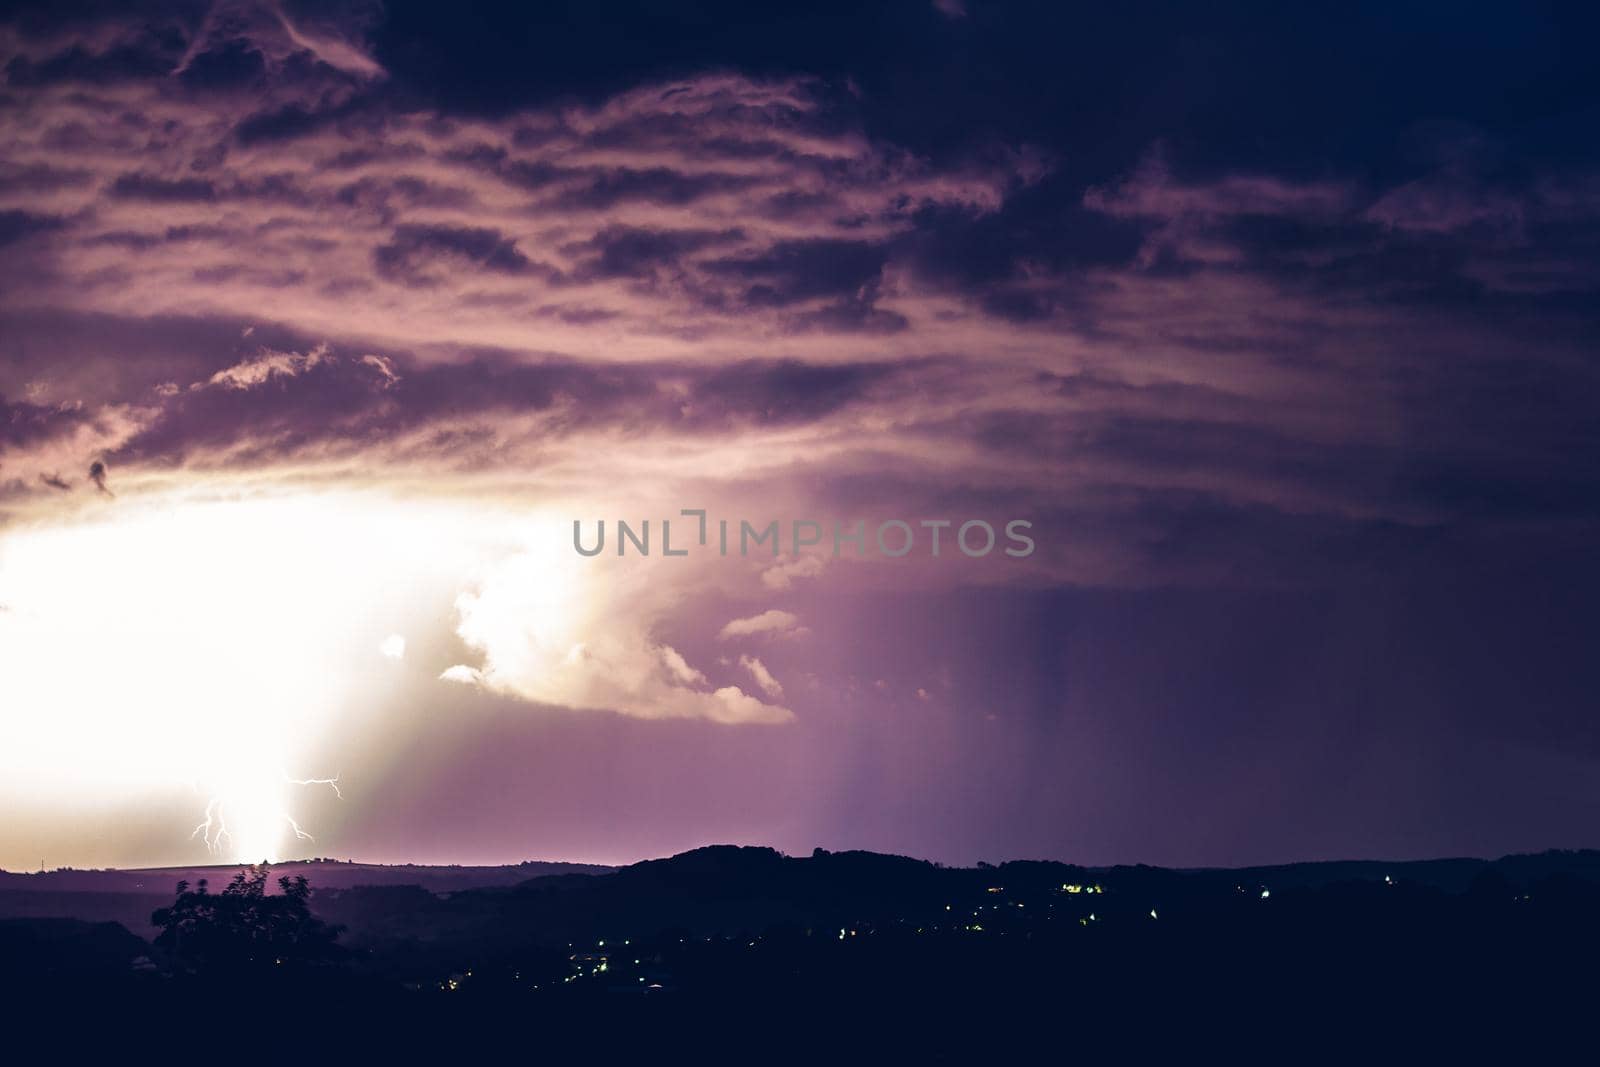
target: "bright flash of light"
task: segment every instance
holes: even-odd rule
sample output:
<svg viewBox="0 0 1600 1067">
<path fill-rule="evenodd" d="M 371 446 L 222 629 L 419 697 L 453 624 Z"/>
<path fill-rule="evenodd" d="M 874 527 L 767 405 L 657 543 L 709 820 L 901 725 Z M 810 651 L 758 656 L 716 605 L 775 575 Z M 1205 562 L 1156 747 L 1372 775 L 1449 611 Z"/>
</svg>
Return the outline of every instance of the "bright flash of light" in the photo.
<svg viewBox="0 0 1600 1067">
<path fill-rule="evenodd" d="M 337 777 L 325 779 L 293 779 L 283 774 L 281 784 L 252 775 L 233 782 L 222 792 L 211 796 L 206 803 L 203 820 L 192 830 L 191 839 L 198 838 L 214 853 L 231 852 L 241 859 L 257 858 L 268 863 L 277 859 L 276 846 L 286 826 L 297 841 L 315 841 L 294 817 L 279 785 L 305 786 L 326 785 L 342 799 Z"/>
<path fill-rule="evenodd" d="M 292 810 L 310 788 L 340 789 L 323 744 L 339 716 L 365 712 L 373 692 L 392 682 L 403 647 L 391 640 L 398 623 L 450 627 L 450 604 L 478 567 L 504 549 L 485 545 L 530 517 L 358 493 L 242 496 L 218 493 L 206 498 L 119 499 L 89 516 L 0 530 L 0 800 L 58 809 L 97 803 L 120 806 L 147 804 L 187 785 L 198 794 L 195 840 L 220 855 L 244 861 L 279 858 L 285 846 L 311 840 Z"/>
</svg>

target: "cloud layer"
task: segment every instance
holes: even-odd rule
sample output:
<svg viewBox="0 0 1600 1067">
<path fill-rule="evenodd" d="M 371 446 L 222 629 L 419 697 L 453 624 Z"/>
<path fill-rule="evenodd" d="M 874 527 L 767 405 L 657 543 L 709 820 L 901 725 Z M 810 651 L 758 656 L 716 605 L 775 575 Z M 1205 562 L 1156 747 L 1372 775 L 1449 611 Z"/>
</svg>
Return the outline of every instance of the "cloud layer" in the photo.
<svg viewBox="0 0 1600 1067">
<path fill-rule="evenodd" d="M 1021 142 L 937 163 L 868 132 L 852 95 L 817 79 L 710 74 L 629 89 L 601 99 L 478 118 L 411 105 L 361 46 L 365 16 L 354 12 L 306 25 L 274 6 L 220 5 L 201 17 L 10 28 L 4 41 L 7 106 L 0 191 L 9 359 L 0 378 L 0 478 L 18 515 L 69 506 L 67 489 L 169 485 L 176 470 L 268 480 L 522 484 L 543 499 L 644 514 L 692 498 L 781 516 L 1032 517 L 1045 547 L 1020 573 L 1081 584 L 1305 581 L 1313 561 L 1395 552 L 1479 522 L 1560 523 L 1593 517 L 1596 381 L 1580 355 L 1598 274 L 1590 234 L 1600 222 L 1600 179 L 1582 170 L 1493 183 L 1460 151 L 1408 181 L 1234 173 L 1184 177 L 1156 144 L 1130 169 L 1059 203 L 1120 235 L 1089 257 L 994 244 L 980 236 L 1037 212 L 1035 190 L 1051 184 L 1052 156 Z M 761 579 L 774 592 L 822 571 L 817 558 L 777 563 Z M 641 682 L 611 704 L 645 703 L 660 695 Z M 491 669 L 483 677 L 532 698 L 540 694 Z M 1493 398 L 1508 389 L 1529 401 L 1512 410 Z M 631 654 L 651 656 L 648 620 Z"/>
</svg>

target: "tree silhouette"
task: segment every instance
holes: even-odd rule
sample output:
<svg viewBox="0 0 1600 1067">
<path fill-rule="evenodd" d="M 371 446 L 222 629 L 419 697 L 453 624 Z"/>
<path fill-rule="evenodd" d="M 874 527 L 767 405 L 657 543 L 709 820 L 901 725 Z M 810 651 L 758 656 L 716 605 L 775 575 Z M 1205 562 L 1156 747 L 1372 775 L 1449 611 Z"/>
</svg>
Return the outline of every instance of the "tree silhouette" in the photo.
<svg viewBox="0 0 1600 1067">
<path fill-rule="evenodd" d="M 340 955 L 336 940 L 341 928 L 325 923 L 311 914 L 309 906 L 310 887 L 306 877 L 278 878 L 279 893 L 268 893 L 269 865 L 261 864 L 240 871 L 220 894 L 211 894 L 203 878 L 192 891 L 186 881 L 178 882 L 175 903 L 152 913 L 152 924 L 162 929 L 154 944 L 166 953 L 179 969 L 196 973 L 295 970 L 332 962 Z"/>
</svg>

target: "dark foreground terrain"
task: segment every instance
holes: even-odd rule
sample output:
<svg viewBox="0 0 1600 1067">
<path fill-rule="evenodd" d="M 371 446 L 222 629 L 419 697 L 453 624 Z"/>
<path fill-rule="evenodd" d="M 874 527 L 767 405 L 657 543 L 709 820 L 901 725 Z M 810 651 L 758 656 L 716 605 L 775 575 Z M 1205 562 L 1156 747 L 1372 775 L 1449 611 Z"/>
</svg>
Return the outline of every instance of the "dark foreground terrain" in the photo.
<svg viewBox="0 0 1600 1067">
<path fill-rule="evenodd" d="M 12 1026 L 85 1045 L 103 1042 L 134 1058 L 180 1058 L 203 1047 L 452 1059 L 473 1053 L 530 1059 L 567 1051 L 603 1061 L 678 1053 L 709 1061 L 987 1059 L 1013 1051 L 1054 1058 L 1088 1052 L 1138 1060 L 1182 1054 L 1301 1061 L 1332 1056 L 1389 1062 L 1593 1056 L 1589 1028 L 1600 987 L 1600 852 L 1555 852 L 1483 862 L 1331 863 L 1234 870 L 1094 869 L 1031 861 L 958 870 L 870 852 L 787 857 L 767 849 L 716 847 L 600 873 L 549 873 L 512 883 L 488 873 L 472 888 L 390 884 L 316 886 L 316 865 L 297 865 L 279 886 L 276 871 L 169 887 L 144 917 L 148 940 L 119 923 L 91 920 L 130 905 L 89 877 L 52 890 L 9 875 L 0 896 L 0 926 L 0 976 Z"/>
</svg>

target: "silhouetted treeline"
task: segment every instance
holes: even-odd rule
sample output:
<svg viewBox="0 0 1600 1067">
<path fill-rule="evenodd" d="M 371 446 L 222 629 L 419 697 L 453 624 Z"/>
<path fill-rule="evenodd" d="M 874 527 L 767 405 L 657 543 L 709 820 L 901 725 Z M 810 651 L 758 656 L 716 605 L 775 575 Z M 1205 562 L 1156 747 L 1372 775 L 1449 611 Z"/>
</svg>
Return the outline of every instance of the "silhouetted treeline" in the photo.
<svg viewBox="0 0 1600 1067">
<path fill-rule="evenodd" d="M 133 938 L 111 947 L 112 926 L 56 933 L 0 922 L 0 945 L 32 944 L 32 984 L 127 1009 L 203 1006 L 226 1017 L 241 996 L 330 1034 L 369 1020 L 365 1040 L 383 1045 L 400 1025 L 438 1035 L 537 1026 L 543 1041 L 562 1036 L 614 1044 L 638 1026 L 690 1040 L 700 1024 L 723 1035 L 768 1029 L 788 1035 L 763 1058 L 808 1050 L 833 1057 L 978 1054 L 1025 1035 L 1076 1050 L 1107 1043 L 1130 1055 L 1197 1041 L 1241 1043 L 1270 1034 L 1322 1044 L 1366 1036 L 1369 1059 L 1411 1043 L 1413 1059 L 1435 1060 L 1447 1046 L 1481 1052 L 1496 1040 L 1522 1041 L 1514 1055 L 1575 1032 L 1599 988 L 1590 963 L 1600 945 L 1600 855 L 1577 852 L 1436 864 L 1362 864 L 1200 871 L 1016 863 L 960 869 L 862 852 L 788 858 L 768 849 L 709 848 L 600 875 L 566 875 L 444 895 L 395 886 L 316 892 L 301 879 L 282 879 L 274 892 L 265 869 L 245 872 L 219 894 L 180 886 L 176 900 L 154 916 L 163 931 L 152 946 Z M 48 969 L 53 950 L 92 963 Z M 857 1044 L 827 1052 L 827 1035 L 847 1032 Z M 116 957 L 137 950 L 149 956 L 136 970 Z"/>
<path fill-rule="evenodd" d="M 335 943 L 340 930 L 312 915 L 309 905 L 311 889 L 305 876 L 278 878 L 278 893 L 268 893 L 269 867 L 261 865 L 239 872 L 220 893 L 212 894 L 205 879 L 191 889 L 187 882 L 179 881 L 174 903 L 153 913 L 151 922 L 162 930 L 153 943 L 174 970 L 210 976 L 284 968 L 296 971 L 311 966 L 332 964 L 341 954 Z"/>
</svg>

